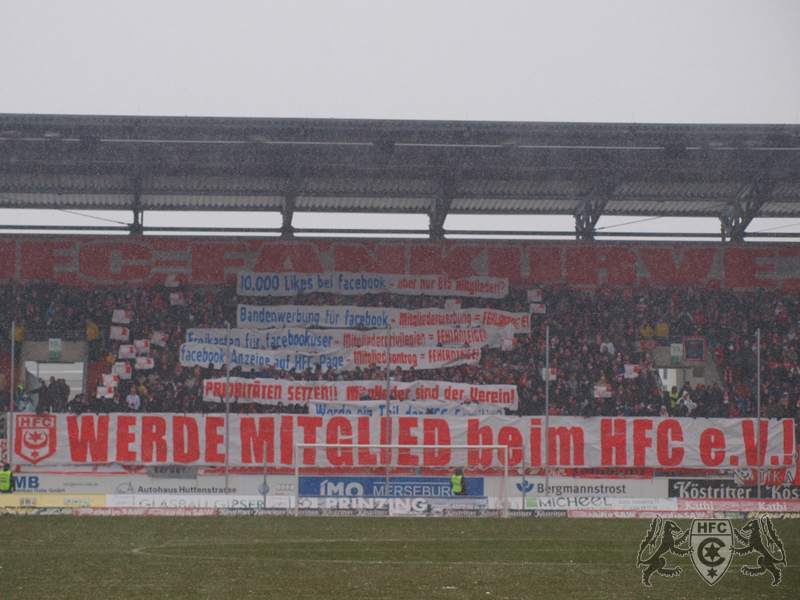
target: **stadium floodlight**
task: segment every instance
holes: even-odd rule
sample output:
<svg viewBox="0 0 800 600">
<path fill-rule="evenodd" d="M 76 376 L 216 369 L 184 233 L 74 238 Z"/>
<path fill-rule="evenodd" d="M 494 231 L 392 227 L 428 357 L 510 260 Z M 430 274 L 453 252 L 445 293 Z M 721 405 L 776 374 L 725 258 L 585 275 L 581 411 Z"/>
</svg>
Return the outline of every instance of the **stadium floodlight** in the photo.
<svg viewBox="0 0 800 600">
<path fill-rule="evenodd" d="M 485 477 L 487 469 L 483 463 L 487 453 L 492 454 L 492 462 L 496 465 L 494 469 L 489 468 L 501 483 L 492 489 L 493 494 L 480 497 L 487 503 L 494 498 L 496 508 L 507 518 L 509 509 L 508 460 L 510 450 L 522 452 L 521 448 L 512 448 L 507 445 L 451 445 L 401 444 L 295 443 L 294 448 L 295 482 L 294 515 L 299 516 L 301 492 L 301 469 L 318 470 L 333 465 L 344 474 L 350 468 L 359 470 L 357 477 L 363 477 L 363 469 L 371 467 L 399 471 L 395 477 L 404 477 L 403 469 L 417 471 L 424 469 L 433 476 L 450 478 L 458 467 L 466 469 L 475 468 L 481 469 L 480 477 Z M 391 496 L 388 484 L 382 495 Z M 323 458 L 316 454 L 316 450 L 324 450 Z M 475 499 L 474 494 L 458 497 Z M 315 455 L 307 457 L 305 453 L 311 451 Z M 349 494 L 344 488 L 340 493 Z"/>
</svg>

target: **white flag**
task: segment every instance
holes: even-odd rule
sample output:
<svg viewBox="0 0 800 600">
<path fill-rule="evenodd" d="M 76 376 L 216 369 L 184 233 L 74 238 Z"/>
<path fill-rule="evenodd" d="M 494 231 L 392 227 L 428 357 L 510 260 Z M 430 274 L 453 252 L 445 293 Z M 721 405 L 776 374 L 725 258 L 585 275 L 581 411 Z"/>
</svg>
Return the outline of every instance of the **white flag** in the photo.
<svg viewBox="0 0 800 600">
<path fill-rule="evenodd" d="M 624 379 L 633 379 L 638 378 L 639 374 L 639 365 L 624 364 L 624 368 L 625 372 L 624 373 Z"/>
<path fill-rule="evenodd" d="M 114 310 L 112 314 L 112 322 L 119 324 L 130 324 L 131 320 L 131 312 L 126 310 Z"/>
<path fill-rule="evenodd" d="M 531 289 L 527 291 L 527 297 L 528 301 L 532 303 L 536 303 L 541 302 L 542 296 L 541 289 Z"/>
<path fill-rule="evenodd" d="M 534 314 L 546 314 L 546 305 L 541 303 L 530 303 L 530 312 Z"/>
<path fill-rule="evenodd" d="M 554 382 L 557 378 L 557 369 L 553 368 L 549 368 L 549 380 Z M 544 381 L 547 373 L 547 369 L 543 368 L 541 370 L 541 376 Z"/>
<path fill-rule="evenodd" d="M 96 394 L 96 398 L 113 398 L 115 391 L 115 387 L 109 386 L 98 386 Z"/>
<path fill-rule="evenodd" d="M 135 368 L 138 370 L 148 370 L 154 368 L 154 363 L 153 359 L 146 357 L 136 357 L 135 362 Z"/>
<path fill-rule="evenodd" d="M 130 332 L 129 328 L 120 326 L 110 326 L 110 339 L 114 340 L 123 341 L 128 341 L 130 336 Z"/>
<path fill-rule="evenodd" d="M 130 363 L 120 361 L 115 363 L 112 367 L 112 374 L 116 375 L 122 380 L 128 380 L 132 378 L 132 369 Z"/>
<path fill-rule="evenodd" d="M 461 308 L 461 299 L 446 299 L 444 305 L 444 310 L 457 310 Z"/>
<path fill-rule="evenodd" d="M 137 354 L 149 354 L 150 350 L 150 341 L 145 339 L 141 340 L 134 340 L 134 346 L 136 350 Z"/>
<path fill-rule="evenodd" d="M 610 398 L 612 395 L 611 386 L 606 384 L 607 385 L 595 385 L 595 397 L 600 398 L 600 397 L 605 398 Z"/>
<path fill-rule="evenodd" d="M 156 331 L 151 335 L 150 340 L 151 344 L 157 345 L 161 347 L 166 347 L 168 338 L 168 334 L 161 332 Z"/>
<path fill-rule="evenodd" d="M 102 379 L 103 377 L 103 382 L 104 386 L 113 387 L 117 387 L 119 382 L 119 375 L 113 373 L 111 374 L 103 374 Z"/>
<path fill-rule="evenodd" d="M 134 345 L 121 345 L 119 349 L 119 353 L 118 357 L 121 359 L 125 359 L 134 358 L 136 355 L 136 350 Z"/>
<path fill-rule="evenodd" d="M 170 293 L 169 297 L 171 306 L 184 305 L 184 297 L 183 293 L 177 292 L 173 293 Z"/>
</svg>

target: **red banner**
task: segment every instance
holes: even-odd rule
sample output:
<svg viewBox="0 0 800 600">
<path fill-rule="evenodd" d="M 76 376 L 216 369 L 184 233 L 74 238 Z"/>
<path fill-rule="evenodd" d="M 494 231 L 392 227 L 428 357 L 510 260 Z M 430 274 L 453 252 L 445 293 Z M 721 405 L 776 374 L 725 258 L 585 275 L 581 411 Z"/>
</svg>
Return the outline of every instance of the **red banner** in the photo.
<svg viewBox="0 0 800 600">
<path fill-rule="evenodd" d="M 150 237 L 139 239 L 121 239 L 117 237 L 64 237 L 5 236 L 0 239 L 0 281 L 29 282 L 53 282 L 61 286 L 132 285 L 169 285 L 176 277 L 190 285 L 222 284 L 234 280 L 237 273 L 246 269 L 255 273 L 297 273 L 322 274 L 331 269 L 338 272 L 398 275 L 441 275 L 456 279 L 475 277 L 507 278 L 510 284 L 536 287 L 549 284 L 582 287 L 678 286 L 719 287 L 736 290 L 777 289 L 786 292 L 800 292 L 800 248 L 795 244 L 778 244 L 616 243 L 454 241 L 449 242 L 344 240 L 340 239 L 291 241 L 264 239 L 211 240 L 207 238 Z"/>
<path fill-rule="evenodd" d="M 772 466 L 793 464 L 794 421 L 769 419 L 761 422 L 761 450 L 757 448 L 756 421 L 747 419 L 597 418 L 555 417 L 550 420 L 547 449 L 549 465 L 590 467 L 719 468 L 756 466 L 759 462 Z M 226 463 L 225 415 L 116 413 L 42 416 L 22 414 L 15 416 L 14 451 L 15 463 L 43 465 L 101 463 L 218 465 Z M 542 417 L 466 416 L 422 416 L 392 417 L 389 443 L 408 445 L 467 445 L 477 447 L 464 453 L 446 450 L 399 450 L 396 464 L 403 466 L 491 467 L 504 464 L 503 452 L 480 447 L 490 445 L 508 445 L 510 466 L 522 464 L 524 447 L 526 466 L 542 466 L 546 440 Z M 230 415 L 230 465 L 263 464 L 265 446 L 269 465 L 292 465 L 296 443 L 359 444 L 386 444 L 385 419 L 363 416 L 280 415 Z M 301 458 L 302 466 L 378 466 L 383 459 L 378 451 L 345 449 L 304 449 Z"/>
</svg>

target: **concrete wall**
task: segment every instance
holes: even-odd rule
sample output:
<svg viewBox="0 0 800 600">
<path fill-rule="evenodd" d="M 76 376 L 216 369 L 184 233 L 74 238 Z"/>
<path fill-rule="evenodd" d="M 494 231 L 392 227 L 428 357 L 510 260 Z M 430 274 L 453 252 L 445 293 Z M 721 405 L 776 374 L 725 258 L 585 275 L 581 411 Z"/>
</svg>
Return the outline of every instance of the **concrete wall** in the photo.
<svg viewBox="0 0 800 600">
<path fill-rule="evenodd" d="M 694 388 L 698 382 L 707 386 L 711 386 L 716 383 L 721 385 L 721 380 L 717 366 L 712 353 L 708 347 L 706 349 L 706 361 L 703 363 L 684 363 L 682 360 L 677 363 L 673 363 L 673 358 L 670 354 L 670 346 L 659 346 L 652 351 L 657 368 L 662 369 L 675 369 L 678 371 L 677 376 L 677 387 L 681 388 L 686 381 L 689 381 Z"/>
</svg>

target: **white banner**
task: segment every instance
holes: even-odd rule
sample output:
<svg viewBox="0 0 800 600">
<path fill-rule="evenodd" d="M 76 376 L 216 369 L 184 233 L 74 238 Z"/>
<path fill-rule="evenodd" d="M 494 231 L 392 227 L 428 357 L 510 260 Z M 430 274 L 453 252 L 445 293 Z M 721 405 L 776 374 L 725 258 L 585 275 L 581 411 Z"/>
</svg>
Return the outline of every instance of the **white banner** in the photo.
<svg viewBox="0 0 800 600">
<path fill-rule="evenodd" d="M 231 400 L 242 403 L 277 404 L 304 404 L 311 401 L 345 402 L 378 400 L 385 401 L 387 393 L 386 381 L 298 381 L 267 379 L 252 379 L 231 377 L 228 395 Z M 391 382 L 391 399 L 402 401 L 441 401 L 463 403 L 467 402 L 489 405 L 516 410 L 518 406 L 517 388 L 513 385 L 478 385 L 424 380 L 412 382 Z M 203 385 L 203 399 L 210 402 L 224 402 L 226 378 L 204 380 Z"/>
<path fill-rule="evenodd" d="M 402 347 L 476 347 L 503 348 L 503 340 L 512 340 L 515 332 L 511 325 L 503 327 L 481 327 L 469 329 L 463 329 L 450 327 L 402 328 L 392 329 L 388 340 L 392 349 Z M 351 348 L 371 346 L 376 347 L 387 347 L 387 335 L 385 331 L 379 330 L 362 331 L 358 330 L 328 330 L 334 337 L 334 347 Z"/>
<path fill-rule="evenodd" d="M 331 368 L 338 372 L 353 370 L 357 367 L 365 368 L 372 364 L 384 366 L 387 364 L 387 352 L 385 348 L 368 347 L 357 349 L 332 350 L 324 353 L 305 353 L 293 350 L 282 351 L 262 350 L 202 344 L 191 344 L 187 343 L 180 346 L 180 361 L 182 366 L 207 366 L 212 363 L 215 369 L 227 363 L 229 356 L 231 367 L 240 366 L 246 370 L 260 369 L 262 366 L 288 370 L 294 368 L 298 370 L 315 369 L 318 364 L 324 372 Z M 403 370 L 408 370 L 412 367 L 417 370 L 429 370 L 466 364 L 478 365 L 482 351 L 478 348 L 428 348 L 414 350 L 392 349 L 389 362 L 392 370 L 399 366 Z"/>
<path fill-rule="evenodd" d="M 242 348 L 261 349 L 267 349 L 272 347 L 268 344 L 269 334 L 274 330 L 257 329 L 235 328 L 230 329 L 230 340 L 228 343 L 228 330 L 225 328 L 192 328 L 187 329 L 186 338 L 186 343 L 205 344 L 223 346 L 230 345 Z"/>
<path fill-rule="evenodd" d="M 456 327 L 464 329 L 484 327 L 512 327 L 515 333 L 531 333 L 531 318 L 529 313 L 514 313 L 490 309 L 464 309 L 448 311 L 441 309 L 430 308 L 414 310 L 406 310 L 393 308 L 342 306 L 301 306 L 291 305 L 269 306 L 254 306 L 238 304 L 237 309 L 237 327 L 263 329 L 290 327 L 362 328 L 411 327 Z"/>
<path fill-rule="evenodd" d="M 14 464 L 39 465 L 110 463 L 176 465 L 221 465 L 226 462 L 225 414 L 114 413 L 110 414 L 54 415 L 16 414 L 14 421 Z M 553 467 L 645 467 L 677 469 L 719 467 L 754 467 L 759 461 L 755 419 L 731 419 L 572 417 L 552 417 L 550 421 L 548 459 Z M 509 466 L 521 465 L 524 442 L 526 466 L 542 466 L 544 449 L 543 417 L 482 416 L 478 417 L 424 415 L 392 417 L 389 441 L 396 444 L 457 445 L 475 446 L 474 450 L 463 451 L 408 449 L 395 453 L 396 464 L 403 466 L 481 467 L 502 466 L 503 452 L 480 448 L 488 444 L 510 445 Z M 297 442 L 376 444 L 387 442 L 382 430 L 386 420 L 375 416 L 257 415 L 230 414 L 230 465 L 263 465 L 265 445 L 268 465 L 292 466 Z M 793 420 L 762 420 L 760 461 L 768 466 L 790 466 L 795 445 Z M 381 454 L 378 450 L 308 449 L 299 454 L 301 466 L 380 466 Z"/>
<path fill-rule="evenodd" d="M 134 346 L 136 349 L 137 354 L 149 354 L 150 350 L 150 340 L 145 339 L 141 340 L 134 340 Z"/>
<path fill-rule="evenodd" d="M 387 275 L 360 273 L 330 272 L 320 274 L 240 272 L 237 276 L 237 296 L 278 296 L 282 297 L 295 296 L 300 292 L 304 293 L 323 292 L 341 295 L 359 295 L 367 293 L 389 293 L 403 295 L 422 295 L 503 298 L 507 296 L 509 289 L 509 279 L 483 276 L 477 276 L 459 279 L 453 279 L 439 275 Z"/>
<path fill-rule="evenodd" d="M 290 350 L 327 350 L 367 347 L 387 347 L 387 335 L 385 330 L 327 329 L 284 328 L 280 329 L 230 329 L 230 345 L 242 348 Z M 501 327 L 483 327 L 464 329 L 451 327 L 405 328 L 391 329 L 390 342 L 392 349 L 403 347 L 471 347 L 510 348 L 512 344 L 504 344 L 504 340 L 512 340 L 515 332 L 512 325 Z M 193 328 L 187 330 L 186 342 L 223 346 L 227 345 L 227 329 L 211 329 Z"/>
<path fill-rule="evenodd" d="M 502 407 L 483 404 L 463 403 L 455 403 L 448 401 L 427 400 L 429 401 L 412 401 L 394 402 L 390 404 L 390 413 L 393 417 L 414 415 L 475 416 L 504 415 Z M 310 401 L 309 406 L 309 414 L 324 416 L 333 416 L 337 415 L 379 417 L 386 416 L 386 401 L 376 401 L 348 402 Z"/>
</svg>

